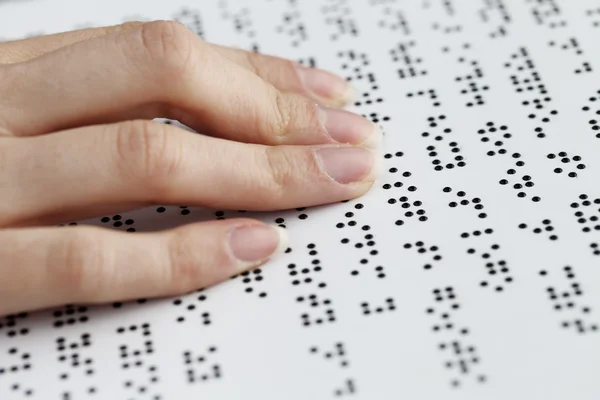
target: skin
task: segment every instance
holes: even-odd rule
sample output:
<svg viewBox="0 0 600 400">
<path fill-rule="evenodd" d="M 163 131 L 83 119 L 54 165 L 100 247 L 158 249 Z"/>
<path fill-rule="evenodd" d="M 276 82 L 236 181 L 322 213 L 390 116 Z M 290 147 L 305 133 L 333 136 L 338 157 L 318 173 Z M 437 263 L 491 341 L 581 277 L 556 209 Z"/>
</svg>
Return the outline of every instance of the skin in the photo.
<svg viewBox="0 0 600 400">
<path fill-rule="evenodd" d="M 0 316 L 72 303 L 87 304 L 176 295 L 219 283 L 238 273 L 260 266 L 285 246 L 285 235 L 278 229 L 252 219 L 232 219 L 191 224 L 163 231 L 131 234 L 88 226 L 56 227 L 58 223 L 95 217 L 157 204 L 183 204 L 218 208 L 263 211 L 305 207 L 356 198 L 369 190 L 378 174 L 378 147 L 382 135 L 370 121 L 340 109 L 352 99 L 352 90 L 343 79 L 324 71 L 304 68 L 290 61 L 206 43 L 182 25 L 171 21 L 154 21 L 68 32 L 0 44 L 0 267 Z M 201 134 L 154 122 L 154 118 L 176 119 Z"/>
</svg>

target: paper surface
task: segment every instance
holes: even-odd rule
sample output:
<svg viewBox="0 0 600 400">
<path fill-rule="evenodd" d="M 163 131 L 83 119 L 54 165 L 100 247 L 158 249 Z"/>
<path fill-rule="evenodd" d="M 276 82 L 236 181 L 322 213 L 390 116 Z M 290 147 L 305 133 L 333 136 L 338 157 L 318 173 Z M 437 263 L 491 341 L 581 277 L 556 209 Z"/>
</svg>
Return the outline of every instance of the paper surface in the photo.
<svg viewBox="0 0 600 400">
<path fill-rule="evenodd" d="M 216 287 L 173 299 L 140 301 L 97 307 L 74 306 L 0 319 L 0 399 L 333 399 L 600 399 L 600 135 L 600 1 L 502 0 L 401 0 L 105 1 L 50 0 L 0 3 L 0 37 L 4 40 L 132 20 L 179 19 L 208 41 L 290 58 L 337 72 L 351 79 L 361 96 L 351 109 L 378 122 L 384 131 L 384 176 L 366 196 L 348 202 L 313 208 L 261 214 L 162 206 L 116 216 L 108 215 L 84 222 L 119 230 L 150 231 L 201 220 L 250 216 L 285 226 L 290 233 L 290 251 L 254 273 L 241 276 Z"/>
</svg>

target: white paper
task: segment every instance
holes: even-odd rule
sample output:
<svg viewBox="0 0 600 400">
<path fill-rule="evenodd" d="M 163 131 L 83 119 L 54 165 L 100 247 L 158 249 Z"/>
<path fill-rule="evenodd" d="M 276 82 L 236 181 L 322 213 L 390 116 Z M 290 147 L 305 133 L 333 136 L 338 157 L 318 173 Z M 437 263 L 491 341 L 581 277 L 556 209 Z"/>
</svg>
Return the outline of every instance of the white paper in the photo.
<svg viewBox="0 0 600 400">
<path fill-rule="evenodd" d="M 113 1 L 43 0 L 0 2 L 0 37 L 6 40 L 131 20 L 178 19 L 210 41 L 303 61 L 351 77 L 360 94 L 360 104 L 349 108 L 377 120 L 384 132 L 384 176 L 366 196 L 347 202 L 301 210 L 244 215 L 284 225 L 289 231 L 291 251 L 246 277 L 238 277 L 216 287 L 174 299 L 141 301 L 98 307 L 68 307 L 0 320 L 0 399 L 333 399 L 600 399 L 600 199 L 599 175 L 600 61 L 597 40 L 600 30 L 599 0 L 468 0 L 361 0 Z M 239 216 L 239 211 L 157 206 L 119 216 L 102 216 L 86 223 L 122 230 L 149 231 L 202 220 Z"/>
</svg>

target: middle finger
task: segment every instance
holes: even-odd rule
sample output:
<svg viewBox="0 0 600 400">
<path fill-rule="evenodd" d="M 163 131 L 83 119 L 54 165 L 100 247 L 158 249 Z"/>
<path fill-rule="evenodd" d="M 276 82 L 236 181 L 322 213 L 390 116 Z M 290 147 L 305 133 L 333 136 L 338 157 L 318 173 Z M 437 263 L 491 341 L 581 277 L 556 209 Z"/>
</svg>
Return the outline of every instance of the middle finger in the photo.
<svg viewBox="0 0 600 400">
<path fill-rule="evenodd" d="M 123 207 L 156 204 L 183 204 L 216 208 L 262 211 L 312 206 L 354 198 L 363 194 L 371 187 L 379 172 L 379 156 L 369 149 L 344 145 L 298 146 L 269 146 L 246 144 L 191 133 L 176 127 L 151 121 L 133 121 L 123 123 L 81 128 L 31 138 L 2 140 L 0 159 L 14 171 L 0 180 L 0 188 L 6 201 L 0 205 L 0 226 L 25 226 L 40 223 L 56 223 L 52 218 L 60 217 L 61 222 L 81 218 L 88 212 L 94 217 L 94 207 L 114 206 L 118 212 Z M 75 219 L 73 213 L 79 213 Z"/>
</svg>

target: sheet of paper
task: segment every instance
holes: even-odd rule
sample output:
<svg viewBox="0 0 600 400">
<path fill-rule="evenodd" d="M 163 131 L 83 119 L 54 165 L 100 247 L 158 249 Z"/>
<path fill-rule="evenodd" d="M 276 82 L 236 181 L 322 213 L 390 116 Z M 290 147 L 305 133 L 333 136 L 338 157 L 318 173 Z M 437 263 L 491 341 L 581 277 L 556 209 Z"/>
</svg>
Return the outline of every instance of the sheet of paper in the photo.
<svg viewBox="0 0 600 400">
<path fill-rule="evenodd" d="M 289 399 L 591 399 L 600 399 L 600 136 L 600 0 L 355 0 L 119 1 L 36 0 L 0 2 L 0 37 L 6 40 L 131 20 L 178 19 L 206 40 L 289 58 L 340 73 L 353 82 L 360 96 L 351 109 L 377 122 L 384 131 L 384 177 L 362 198 L 327 206 L 259 214 L 238 211 L 162 206 L 80 222 L 136 233 L 204 220 L 249 216 L 287 227 L 291 242 L 287 253 L 255 272 L 238 276 L 224 284 L 171 299 L 137 301 L 94 307 L 73 305 L 52 310 L 0 319 L 0 399 Z"/>
</svg>

